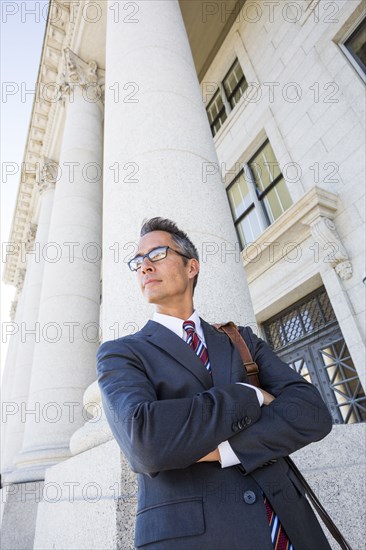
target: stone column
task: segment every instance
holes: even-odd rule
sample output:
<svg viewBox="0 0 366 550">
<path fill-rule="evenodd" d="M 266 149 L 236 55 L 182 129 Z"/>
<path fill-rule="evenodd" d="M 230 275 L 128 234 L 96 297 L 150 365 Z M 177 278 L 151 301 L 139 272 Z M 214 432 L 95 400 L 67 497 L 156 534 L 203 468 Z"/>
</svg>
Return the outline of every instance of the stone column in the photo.
<svg viewBox="0 0 366 550">
<path fill-rule="evenodd" d="M 38 423 L 32 416 L 27 421 L 21 457 L 17 465 L 28 469 L 27 480 L 43 479 L 45 468 L 70 456 L 69 443 L 72 433 L 85 423 L 82 398 L 84 390 L 95 378 L 95 354 L 99 340 L 100 270 L 101 248 L 102 184 L 102 134 L 103 106 L 101 100 L 101 89 L 96 62 L 86 63 L 67 48 L 65 52 L 66 61 L 65 82 L 60 86 L 66 111 L 64 132 L 59 164 L 60 177 L 57 183 L 49 235 L 48 253 L 53 259 L 45 264 L 39 315 L 41 339 L 35 350 L 28 404 L 28 408 L 39 411 Z"/>
<path fill-rule="evenodd" d="M 7 471 L 4 475 L 4 480 L 8 482 L 12 481 L 10 472 L 14 470 L 14 457 L 21 447 L 24 430 L 24 411 L 27 400 L 32 358 L 32 352 L 29 357 L 30 339 L 34 342 L 37 317 L 33 318 L 33 311 L 30 305 L 33 300 L 32 289 L 33 270 L 35 258 L 26 256 L 27 252 L 33 246 L 37 225 L 30 222 L 25 231 L 25 240 L 20 243 L 21 249 L 21 261 L 27 266 L 18 270 L 21 274 L 16 284 L 22 290 L 21 315 L 17 314 L 17 321 L 16 325 L 17 335 L 16 355 L 12 356 L 12 370 L 10 396 L 10 408 L 14 408 L 14 414 L 6 415 L 7 435 L 4 447 L 5 461 L 7 465 Z M 27 332 L 32 330 L 32 336 Z"/>
<path fill-rule="evenodd" d="M 20 417 L 19 407 L 16 401 L 17 391 L 15 386 L 16 372 L 15 370 L 17 355 L 21 345 L 21 334 L 20 330 L 22 318 L 22 309 L 24 294 L 22 293 L 25 271 L 22 269 L 16 273 L 16 293 L 14 301 L 12 302 L 10 315 L 12 324 L 9 327 L 9 333 L 11 332 L 1 385 L 2 389 L 1 394 L 2 413 L 1 432 L 1 471 L 3 483 L 7 481 L 7 478 L 14 468 L 13 460 L 14 456 L 12 441 L 12 426 L 18 422 Z"/>
<path fill-rule="evenodd" d="M 253 321 L 254 317 L 228 203 L 218 171 L 218 163 L 178 2 L 174 0 L 163 2 L 149 1 L 133 2 L 135 12 L 131 14 L 131 3 L 119 1 L 108 12 L 106 48 L 106 95 L 105 118 L 103 231 L 103 340 L 118 336 L 117 325 L 121 327 L 120 335 L 129 333 L 145 323 L 149 310 L 140 298 L 134 276 L 128 269 L 125 260 L 135 250 L 133 245 L 143 218 L 158 215 L 170 217 L 187 230 L 201 252 L 202 269 L 197 289 L 196 307 L 206 319 L 214 321 L 229 319 L 244 322 Z M 78 524 L 94 524 L 93 537 L 79 536 L 65 528 L 65 517 L 71 525 L 76 509 L 63 499 L 57 503 L 40 503 L 34 548 L 67 548 L 73 545 L 79 548 L 100 548 L 101 542 L 104 547 L 133 548 L 133 528 L 136 503 L 133 476 L 123 458 L 121 462 L 114 440 L 99 446 L 109 435 L 100 428 L 93 433 L 89 424 L 78 431 L 71 440 L 72 451 L 80 454 L 48 471 L 46 481 L 61 484 L 63 480 L 77 479 L 88 484 L 92 465 L 92 479 L 103 488 L 102 495 L 108 495 L 108 488 L 118 485 L 118 501 L 104 498 L 91 506 L 77 497 Z M 85 401 L 99 402 L 93 386 L 85 393 Z M 206 177 L 206 172 L 215 173 Z"/>
<path fill-rule="evenodd" d="M 219 164 L 201 94 L 194 64 L 178 1 L 162 2 L 152 0 L 133 3 L 136 7 L 133 17 L 116 18 L 113 9 L 108 12 L 106 55 L 107 70 L 105 116 L 105 181 L 103 235 L 103 341 L 126 335 L 142 327 L 152 310 L 142 300 L 134 276 L 128 269 L 126 262 L 135 252 L 139 229 L 144 218 L 159 216 L 171 218 L 187 231 L 200 252 L 201 270 L 195 297 L 195 304 L 201 315 L 209 321 L 216 322 L 229 320 L 253 324 L 254 316 L 240 255 L 240 250 L 225 190 L 220 175 Z M 129 13 L 128 2 L 120 1 L 120 13 Z"/>
<path fill-rule="evenodd" d="M 83 399 L 84 407 L 90 418 L 83 427 L 79 428 L 72 436 L 70 440 L 70 449 L 72 454 L 75 455 L 107 442 L 114 438 L 111 431 L 103 409 L 99 387 L 96 380 L 85 391 Z"/>
<path fill-rule="evenodd" d="M 29 225 L 27 238 L 25 243 L 25 249 L 27 253 L 27 271 L 24 289 L 23 309 L 21 327 L 21 341 L 18 351 L 15 365 L 14 384 L 14 398 L 19 408 L 19 413 L 13 420 L 11 428 L 11 440 L 7 444 L 7 451 L 12 453 L 14 466 L 19 459 L 17 455 L 22 449 L 25 426 L 30 417 L 34 416 L 35 420 L 39 414 L 38 410 L 30 410 L 27 403 L 32 370 L 32 366 L 35 346 L 40 342 L 41 333 L 38 318 L 44 267 L 47 256 L 46 247 L 50 225 L 56 180 L 51 166 L 58 166 L 49 159 L 44 159 L 41 165 L 40 176 L 38 183 L 38 187 L 40 194 L 40 201 L 38 227 L 34 224 Z M 27 472 L 19 471 L 15 466 L 11 475 L 7 476 L 7 481 L 15 483 L 27 480 Z"/>
</svg>

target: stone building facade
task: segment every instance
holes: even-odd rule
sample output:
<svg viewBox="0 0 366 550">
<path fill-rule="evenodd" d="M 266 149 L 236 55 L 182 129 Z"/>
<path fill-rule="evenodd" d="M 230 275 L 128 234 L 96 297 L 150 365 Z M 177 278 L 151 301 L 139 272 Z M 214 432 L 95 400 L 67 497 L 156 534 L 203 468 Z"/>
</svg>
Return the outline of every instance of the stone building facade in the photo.
<svg viewBox="0 0 366 550">
<path fill-rule="evenodd" d="M 208 2 L 201 0 L 69 1 L 51 0 L 38 80 L 3 279 L 15 287 L 9 345 L 3 381 L 3 548 L 131 549 L 136 499 L 134 480 L 108 429 L 95 380 L 95 353 L 100 342 L 135 332 L 144 325 L 152 310 L 142 302 L 126 264 L 135 251 L 139 227 L 145 218 L 157 215 L 172 218 L 187 231 L 199 248 L 202 267 L 195 298 L 198 310 L 210 323 L 229 319 L 252 326 L 294 368 L 318 387 L 334 418 L 334 429 L 327 439 L 296 453 L 295 458 L 329 511 L 357 550 L 365 539 L 361 510 L 366 509 L 362 482 L 365 453 L 365 226 L 365 10 L 361 0 L 234 1 Z M 16 518 L 24 527 L 16 533 L 10 527 Z"/>
</svg>

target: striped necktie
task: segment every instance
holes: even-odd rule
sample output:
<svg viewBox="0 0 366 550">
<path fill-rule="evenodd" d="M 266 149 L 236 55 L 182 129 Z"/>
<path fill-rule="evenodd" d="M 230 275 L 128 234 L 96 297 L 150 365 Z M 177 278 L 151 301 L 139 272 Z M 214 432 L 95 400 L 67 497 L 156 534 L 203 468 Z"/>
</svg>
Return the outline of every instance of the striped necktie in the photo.
<svg viewBox="0 0 366 550">
<path fill-rule="evenodd" d="M 201 360 L 208 372 L 211 373 L 211 368 L 209 359 L 207 349 L 203 343 L 199 338 L 196 332 L 195 327 L 195 323 L 192 321 L 183 321 L 183 328 L 187 334 L 187 338 L 186 342 L 190 345 L 197 355 Z"/>
<path fill-rule="evenodd" d="M 270 529 L 271 538 L 274 550 L 294 550 L 292 545 L 288 539 L 287 535 L 285 531 L 273 509 L 267 498 L 264 495 L 264 502 L 265 506 Z"/>
</svg>

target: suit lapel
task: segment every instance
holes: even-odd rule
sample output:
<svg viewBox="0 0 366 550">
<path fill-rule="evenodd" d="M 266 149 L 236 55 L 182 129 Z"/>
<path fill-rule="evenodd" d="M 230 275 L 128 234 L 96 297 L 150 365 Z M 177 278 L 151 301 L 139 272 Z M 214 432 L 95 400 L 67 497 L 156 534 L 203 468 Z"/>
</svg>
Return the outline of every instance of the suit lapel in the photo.
<svg viewBox="0 0 366 550">
<path fill-rule="evenodd" d="M 213 380 L 201 361 L 190 346 L 185 341 L 170 330 L 161 324 L 151 320 L 145 326 L 143 330 L 146 336 L 153 345 L 157 346 L 172 356 L 177 361 L 178 361 L 196 377 L 206 389 L 212 387 Z"/>
<path fill-rule="evenodd" d="M 207 346 L 211 368 L 211 376 L 207 371 L 201 361 L 190 346 L 174 333 L 159 323 L 151 320 L 146 324 L 142 331 L 151 343 L 166 352 L 178 361 L 196 377 L 207 390 L 214 385 L 219 386 L 242 381 L 247 381 L 245 374 L 245 369 L 242 363 L 239 352 L 234 348 L 229 339 L 225 334 L 219 332 L 210 324 L 200 318 Z"/>
</svg>

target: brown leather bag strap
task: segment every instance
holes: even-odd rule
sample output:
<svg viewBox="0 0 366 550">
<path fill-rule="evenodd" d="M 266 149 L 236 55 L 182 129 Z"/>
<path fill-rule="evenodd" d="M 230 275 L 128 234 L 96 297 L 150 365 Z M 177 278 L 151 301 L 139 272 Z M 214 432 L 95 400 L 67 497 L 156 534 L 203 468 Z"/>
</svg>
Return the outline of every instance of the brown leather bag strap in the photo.
<svg viewBox="0 0 366 550">
<path fill-rule="evenodd" d="M 259 369 L 257 364 L 253 360 L 244 338 L 241 335 L 236 324 L 231 321 L 227 323 L 217 324 L 213 325 L 216 329 L 226 334 L 237 348 L 239 352 L 241 357 L 248 376 L 248 381 L 253 385 L 260 388 L 259 373 Z"/>
<path fill-rule="evenodd" d="M 286 461 L 303 486 L 309 500 L 323 521 L 329 531 L 333 537 L 338 543 L 343 550 L 352 550 L 351 546 L 339 530 L 327 512 L 310 486 L 300 471 L 290 457 L 283 457 Z M 237 348 L 240 354 L 247 372 L 251 384 L 260 388 L 259 377 L 259 367 L 253 360 L 244 339 L 241 335 L 236 325 L 232 322 L 213 325 L 216 329 L 226 334 Z"/>
<path fill-rule="evenodd" d="M 283 457 L 296 476 L 304 488 L 306 494 L 309 500 L 329 531 L 333 537 L 338 543 L 343 550 L 353 550 L 349 543 L 342 534 L 331 518 L 306 480 L 296 465 L 290 457 Z"/>
</svg>

